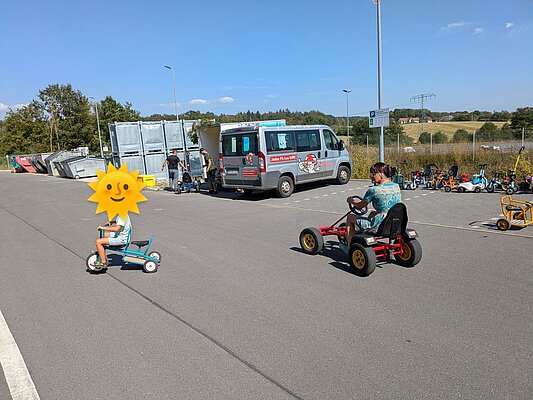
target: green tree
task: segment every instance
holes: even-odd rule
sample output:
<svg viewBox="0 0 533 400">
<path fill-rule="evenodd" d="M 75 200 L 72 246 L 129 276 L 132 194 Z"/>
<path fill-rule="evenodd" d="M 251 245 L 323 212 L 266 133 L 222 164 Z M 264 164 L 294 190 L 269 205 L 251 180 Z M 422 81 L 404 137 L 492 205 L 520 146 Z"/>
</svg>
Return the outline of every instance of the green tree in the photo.
<svg viewBox="0 0 533 400">
<path fill-rule="evenodd" d="M 74 90 L 70 84 L 65 85 L 53 84 L 40 91 L 38 96 L 44 110 L 48 115 L 48 119 L 51 136 L 51 143 L 53 148 L 58 149 L 69 149 L 81 146 L 87 146 L 92 142 L 91 137 L 94 133 L 91 127 L 92 119 L 90 113 L 90 107 L 88 99 L 78 91 Z"/>
<path fill-rule="evenodd" d="M 500 130 L 494 123 L 490 122 L 485 122 L 476 132 L 476 140 L 483 141 L 489 141 L 496 140 L 500 138 Z"/>
<path fill-rule="evenodd" d="M 396 143 L 398 140 L 398 134 L 399 136 L 399 140 L 401 145 L 405 146 L 409 146 L 413 143 L 413 139 L 409 136 L 405 134 L 404 127 L 400 124 L 392 120 L 388 127 L 385 127 L 384 132 L 384 143 L 387 144 Z"/>
<path fill-rule="evenodd" d="M 454 143 L 468 142 L 472 142 L 473 138 L 473 135 L 467 131 L 463 129 L 458 129 L 454 134 L 452 139 L 451 142 Z"/>
<path fill-rule="evenodd" d="M 419 138 L 418 142 L 422 144 L 426 144 L 431 142 L 431 134 L 428 132 L 422 132 L 419 137 Z"/>
<path fill-rule="evenodd" d="M 7 115 L 3 123 L 2 130 L 0 133 L 0 153 L 5 154 L 22 154 L 42 152 L 49 150 L 48 137 L 49 137 L 46 118 L 40 104 L 34 101 L 29 104 L 15 111 L 8 111 Z"/>
<path fill-rule="evenodd" d="M 446 135 L 440 131 L 439 131 L 433 134 L 433 142 L 434 144 L 438 144 L 447 143 L 448 141 L 448 139 Z"/>
</svg>

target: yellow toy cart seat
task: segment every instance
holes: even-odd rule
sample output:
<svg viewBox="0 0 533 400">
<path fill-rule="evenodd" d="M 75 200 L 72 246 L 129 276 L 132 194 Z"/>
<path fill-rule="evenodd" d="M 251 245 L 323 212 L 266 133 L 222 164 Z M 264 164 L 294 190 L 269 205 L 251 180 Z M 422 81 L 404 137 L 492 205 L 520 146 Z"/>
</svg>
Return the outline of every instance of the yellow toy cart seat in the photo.
<svg viewBox="0 0 533 400">
<path fill-rule="evenodd" d="M 502 213 L 505 217 L 498 220 L 496 224 L 498 229 L 504 231 L 513 226 L 518 227 L 525 227 L 533 224 L 533 204 L 529 202 L 514 199 L 509 195 L 503 195 L 500 199 Z"/>
</svg>

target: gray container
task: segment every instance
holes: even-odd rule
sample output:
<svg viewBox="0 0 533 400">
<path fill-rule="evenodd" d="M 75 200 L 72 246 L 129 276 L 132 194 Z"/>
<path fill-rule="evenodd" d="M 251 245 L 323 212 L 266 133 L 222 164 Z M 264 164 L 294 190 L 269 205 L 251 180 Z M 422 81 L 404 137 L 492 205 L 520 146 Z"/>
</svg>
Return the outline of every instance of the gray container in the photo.
<svg viewBox="0 0 533 400">
<path fill-rule="evenodd" d="M 68 178 L 72 178 L 77 179 L 97 176 L 96 170 L 104 172 L 106 171 L 106 167 L 105 160 L 100 157 L 77 157 L 75 158 L 69 159 L 62 162 Z"/>
<path fill-rule="evenodd" d="M 113 124 L 109 124 L 109 128 L 112 148 L 112 152 L 116 154 L 127 155 L 137 155 L 142 154 L 143 151 L 141 137 L 140 126 L 139 122 L 116 122 Z"/>
<path fill-rule="evenodd" d="M 170 153 L 173 149 L 180 150 L 184 148 L 183 132 L 181 121 L 164 121 L 164 127 L 166 150 Z"/>
<path fill-rule="evenodd" d="M 161 167 L 166 159 L 166 155 L 163 153 L 157 153 L 159 154 L 154 153 L 154 154 L 145 154 L 146 175 L 155 175 L 156 179 L 164 179 L 168 178 L 168 171 L 166 167 L 162 172 Z"/>
<path fill-rule="evenodd" d="M 162 120 L 157 122 L 142 122 L 140 123 L 142 142 L 143 144 L 144 154 L 155 153 L 161 153 L 165 151 L 165 139 Z"/>
<path fill-rule="evenodd" d="M 144 157 L 140 155 L 134 155 L 132 156 L 121 156 L 118 160 L 120 164 L 118 167 L 119 167 L 125 163 L 127 164 L 127 166 L 128 172 L 133 172 L 131 171 L 139 170 L 139 175 L 145 175 L 146 173 L 144 161 Z M 116 163 L 115 166 L 117 166 Z"/>
<path fill-rule="evenodd" d="M 68 158 L 79 156 L 79 152 L 61 150 L 50 155 L 44 159 L 49 175 L 60 176 L 60 173 L 55 164 L 55 162 L 59 162 Z"/>
</svg>

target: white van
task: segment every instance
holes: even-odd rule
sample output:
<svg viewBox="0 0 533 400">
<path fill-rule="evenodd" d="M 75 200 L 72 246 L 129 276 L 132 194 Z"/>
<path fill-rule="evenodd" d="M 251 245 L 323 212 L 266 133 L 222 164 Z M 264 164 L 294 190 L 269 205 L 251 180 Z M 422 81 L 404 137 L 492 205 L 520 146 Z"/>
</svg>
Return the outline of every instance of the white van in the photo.
<svg viewBox="0 0 533 400">
<path fill-rule="evenodd" d="M 330 127 L 323 125 L 306 125 L 304 126 L 261 126 L 253 128 L 240 128 L 223 131 L 220 135 L 219 165 L 223 186 L 227 188 L 243 189 L 247 191 L 276 189 L 277 194 L 281 197 L 289 197 L 293 192 L 295 184 L 328 179 L 335 179 L 341 184 L 346 184 L 350 179 L 352 168 L 352 162 L 347 150 Z"/>
</svg>

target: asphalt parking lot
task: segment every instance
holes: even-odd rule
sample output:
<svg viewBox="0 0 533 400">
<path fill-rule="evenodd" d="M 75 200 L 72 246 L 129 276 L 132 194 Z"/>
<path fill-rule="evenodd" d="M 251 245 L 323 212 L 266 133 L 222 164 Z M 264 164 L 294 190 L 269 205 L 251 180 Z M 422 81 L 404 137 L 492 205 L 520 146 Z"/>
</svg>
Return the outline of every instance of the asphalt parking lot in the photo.
<svg viewBox="0 0 533 400">
<path fill-rule="evenodd" d="M 531 293 L 533 280 L 531 254 L 533 227 L 500 233 L 493 225 L 501 213 L 498 194 L 448 193 L 420 189 L 401 193 L 409 212 L 410 227 L 418 231 L 424 254 L 420 264 L 410 270 L 393 264 L 382 266 L 366 279 L 351 274 L 345 255 L 329 239 L 322 254 L 310 257 L 299 250 L 298 236 L 303 227 L 330 225 L 347 211 L 346 196 L 363 195 L 370 182 L 354 180 L 343 186 L 319 184 L 300 188 L 288 199 L 273 198 L 273 194 L 242 195 L 222 191 L 215 198 L 204 193 L 173 194 L 168 192 L 144 190 L 147 202 L 139 204 L 141 215 L 132 215 L 133 239 L 143 239 L 155 233 L 154 248 L 162 253 L 162 265 L 156 274 L 145 274 L 137 267 L 117 264 L 102 274 L 89 274 L 85 269 L 85 258 L 94 247 L 97 226 L 105 221 L 104 215 L 94 215 L 95 204 L 86 201 L 93 191 L 83 182 L 38 175 L 0 173 L 0 220 L 0 308 L 41 399 L 178 399 L 402 399 L 528 399 L 533 391 Z M 9 370 L 0 375 L 0 398 L 10 398 L 6 380 Z M 517 196 L 530 201 L 532 194 Z"/>
</svg>

